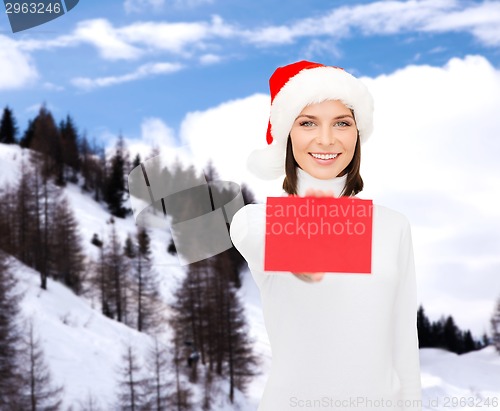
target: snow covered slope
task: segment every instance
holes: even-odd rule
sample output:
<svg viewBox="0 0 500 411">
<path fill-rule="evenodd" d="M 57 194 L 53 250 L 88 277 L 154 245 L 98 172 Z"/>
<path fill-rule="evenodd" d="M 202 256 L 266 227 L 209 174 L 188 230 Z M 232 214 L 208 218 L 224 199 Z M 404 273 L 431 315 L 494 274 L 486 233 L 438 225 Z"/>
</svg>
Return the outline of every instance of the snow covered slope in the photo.
<svg viewBox="0 0 500 411">
<path fill-rule="evenodd" d="M 71 291 L 62 285 L 49 279 L 47 291 L 40 290 L 39 273 L 12 259 L 11 266 L 25 294 L 21 304 L 25 316 L 34 316 L 36 331 L 41 338 L 55 382 L 65 386 L 65 404 L 79 410 L 79 401 L 85 401 L 89 394 L 100 403 L 103 410 L 112 410 L 116 399 L 117 385 L 117 370 L 120 364 L 122 351 L 126 343 L 131 343 L 138 348 L 140 357 L 144 355 L 152 341 L 150 337 L 102 315 L 94 306 L 94 301 L 74 295 Z M 459 356 L 440 349 L 420 349 L 424 410 L 494 410 L 493 406 L 487 406 L 479 400 L 496 397 L 500 404 L 500 357 L 491 346 L 479 351 Z M 255 341 L 255 351 L 262 356 L 263 364 L 262 374 L 254 379 L 249 388 L 248 398 L 236 392 L 237 405 L 229 405 L 226 400 L 228 387 L 222 385 L 214 408 L 219 411 L 255 411 L 264 388 L 271 365 L 271 352 L 263 320 L 259 293 L 250 273 L 246 270 L 243 274 L 243 285 L 240 291 L 250 325 L 250 332 Z M 98 204 L 77 186 L 70 184 L 64 189 L 80 226 L 82 241 L 86 251 L 90 256 L 97 257 L 97 249 L 89 242 L 95 232 L 102 238 L 106 238 L 109 228 L 105 221 L 109 219 L 109 214 L 102 205 Z M 177 259 L 165 252 L 170 237 L 169 233 L 157 228 L 150 231 L 152 249 L 156 268 L 160 274 L 161 290 L 167 302 L 185 274 Z M 0 186 L 17 181 L 23 151 L 19 147 L 0 144 Z M 130 217 L 126 219 L 116 219 L 117 232 L 123 241 L 128 233 L 135 233 L 135 221 Z M 465 400 L 476 398 L 473 406 L 461 405 Z M 165 336 L 170 334 L 166 325 Z M 195 390 L 197 396 L 201 395 L 201 391 Z"/>
<path fill-rule="evenodd" d="M 40 274 L 12 258 L 8 264 L 18 281 L 20 289 L 24 295 L 21 304 L 24 316 L 33 318 L 36 333 L 40 338 L 55 383 L 65 387 L 64 405 L 78 411 L 90 395 L 104 411 L 113 410 L 117 397 L 117 382 L 122 353 L 128 343 L 137 348 L 139 358 L 144 358 L 152 342 L 152 338 L 102 315 L 98 307 L 97 298 L 79 297 L 63 285 L 48 278 L 47 291 L 40 289 Z M 95 232 L 101 239 L 107 237 L 110 227 L 106 222 L 111 216 L 102 205 L 97 203 L 79 187 L 69 183 L 64 190 L 79 225 L 82 243 L 87 254 L 96 259 L 99 251 L 90 241 Z M 175 256 L 170 255 L 165 251 L 170 239 L 170 233 L 158 228 L 149 231 L 155 270 L 159 273 L 160 290 L 166 303 L 170 301 L 176 288 L 186 274 Z M 0 145 L 0 187 L 17 182 L 20 176 L 21 158 L 28 159 L 29 150 L 23 150 L 18 146 Z M 218 397 L 214 398 L 217 410 L 228 410 L 254 411 L 257 407 L 250 405 L 242 393 L 236 390 L 236 404 L 230 405 L 227 399 L 229 388 L 223 384 L 214 388 L 219 391 Z M 131 217 L 124 219 L 115 218 L 116 232 L 123 243 L 128 233 L 134 234 L 136 230 L 135 220 Z M 170 328 L 166 323 L 162 338 L 166 342 L 170 334 Z M 195 399 L 201 398 L 201 390 L 194 388 Z"/>
</svg>

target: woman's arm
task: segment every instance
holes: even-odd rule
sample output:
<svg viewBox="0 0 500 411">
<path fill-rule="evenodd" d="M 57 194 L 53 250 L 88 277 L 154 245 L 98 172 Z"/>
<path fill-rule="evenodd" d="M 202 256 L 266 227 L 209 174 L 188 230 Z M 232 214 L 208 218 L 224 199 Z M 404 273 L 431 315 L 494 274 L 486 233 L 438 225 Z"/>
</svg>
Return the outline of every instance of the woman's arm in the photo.
<svg viewBox="0 0 500 411">
<path fill-rule="evenodd" d="M 233 217 L 230 227 L 230 236 L 234 245 L 245 259 L 251 269 L 261 272 L 264 271 L 264 256 L 265 234 L 265 204 L 253 204 L 247 205 L 239 210 Z"/>
<path fill-rule="evenodd" d="M 249 266 L 257 283 L 260 283 L 264 269 L 265 222 L 265 205 L 261 204 L 257 205 L 248 205 L 239 210 L 233 217 L 230 227 L 230 236 L 234 245 L 245 259 Z M 325 273 L 291 273 L 304 282 L 314 283 L 320 281 Z"/>
<path fill-rule="evenodd" d="M 419 349 L 417 325 L 417 299 L 416 278 L 413 249 L 410 224 L 407 220 L 402 233 L 400 245 L 398 266 L 400 276 L 400 280 L 394 309 L 395 317 L 394 363 L 401 382 L 402 398 L 405 402 L 404 411 L 422 411 L 422 401 L 420 371 Z"/>
</svg>

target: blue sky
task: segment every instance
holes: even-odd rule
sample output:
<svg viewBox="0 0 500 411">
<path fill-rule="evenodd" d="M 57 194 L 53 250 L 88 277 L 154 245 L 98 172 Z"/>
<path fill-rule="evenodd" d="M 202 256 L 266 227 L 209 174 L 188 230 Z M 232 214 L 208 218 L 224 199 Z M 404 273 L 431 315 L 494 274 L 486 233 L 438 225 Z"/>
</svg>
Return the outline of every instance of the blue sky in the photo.
<svg viewBox="0 0 500 411">
<path fill-rule="evenodd" d="M 360 196 L 404 213 L 411 221 L 418 277 L 418 298 L 433 319 L 445 313 L 453 314 L 461 327 L 469 327 L 477 335 L 488 330 L 495 299 L 500 298 L 500 186 L 500 138 L 500 1 L 422 0 L 418 1 L 342 1 L 296 0 L 277 1 L 179 0 L 124 0 L 102 1 L 82 0 L 71 12 L 45 25 L 12 35 L 6 15 L 0 16 L 0 105 L 12 107 L 22 132 L 43 101 L 47 103 L 58 122 L 70 112 L 80 130 L 109 147 L 121 131 L 132 150 L 146 155 L 155 143 L 171 154 L 178 145 L 188 146 L 196 163 L 203 165 L 212 158 L 222 179 L 248 183 L 259 199 L 280 191 L 281 181 L 262 182 L 249 175 L 244 162 L 250 151 L 264 145 L 269 111 L 268 79 L 276 67 L 303 59 L 341 67 L 364 80 L 375 99 L 375 131 L 363 148 L 361 171 L 366 185 Z"/>
<path fill-rule="evenodd" d="M 6 14 L 0 16 L 0 47 L 16 53 L 11 69 L 18 81 L 0 80 L 0 104 L 13 106 L 22 130 L 40 102 L 47 102 L 58 120 L 70 112 L 79 126 L 91 137 L 103 139 L 120 132 L 131 138 L 139 136 L 142 119 L 149 116 L 159 117 L 176 130 L 187 112 L 206 109 L 231 99 L 244 97 L 256 92 L 268 93 L 268 77 L 276 67 L 302 58 L 344 67 L 355 75 L 374 77 L 413 64 L 442 65 L 452 57 L 462 57 L 468 54 L 482 54 L 495 66 L 499 65 L 500 29 L 500 7 L 498 2 L 478 1 L 349 1 L 291 0 L 283 1 L 173 0 L 120 0 L 106 1 L 82 0 L 71 12 L 45 25 L 15 34 L 10 33 Z"/>
</svg>

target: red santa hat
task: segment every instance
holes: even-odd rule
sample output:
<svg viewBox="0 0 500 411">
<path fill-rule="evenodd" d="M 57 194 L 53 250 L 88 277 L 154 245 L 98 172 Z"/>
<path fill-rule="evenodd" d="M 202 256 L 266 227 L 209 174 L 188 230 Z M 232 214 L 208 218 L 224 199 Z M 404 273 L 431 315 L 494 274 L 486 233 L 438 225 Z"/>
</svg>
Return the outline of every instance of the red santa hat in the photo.
<svg viewBox="0 0 500 411">
<path fill-rule="evenodd" d="M 353 110 L 361 143 L 365 142 L 371 134 L 373 126 L 373 98 L 365 85 L 359 80 L 340 67 L 324 65 L 307 61 L 300 61 L 289 65 L 277 68 L 269 80 L 271 99 L 271 108 L 266 137 L 268 147 L 253 151 L 248 158 L 248 167 L 254 174 L 263 179 L 275 179 L 285 174 L 285 160 L 287 140 L 294 121 L 306 105 L 322 102 L 326 100 L 339 100 L 349 108 Z"/>
</svg>

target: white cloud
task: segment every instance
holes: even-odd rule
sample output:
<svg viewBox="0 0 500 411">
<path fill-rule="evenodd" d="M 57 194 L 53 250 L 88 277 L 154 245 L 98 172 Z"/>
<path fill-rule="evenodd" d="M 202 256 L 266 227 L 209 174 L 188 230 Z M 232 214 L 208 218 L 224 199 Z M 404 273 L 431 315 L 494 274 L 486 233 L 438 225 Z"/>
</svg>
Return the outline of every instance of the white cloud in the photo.
<svg viewBox="0 0 500 411">
<path fill-rule="evenodd" d="M 127 13 L 147 13 L 152 11 L 156 11 L 163 10 L 167 7 L 168 8 L 183 9 L 193 9 L 206 4 L 212 4 L 214 0 L 170 0 L 167 2 L 164 0 L 124 0 L 124 8 Z"/>
<path fill-rule="evenodd" d="M 138 22 L 125 27 L 121 28 L 116 31 L 121 38 L 130 43 L 140 44 L 152 50 L 165 50 L 177 53 L 183 53 L 187 45 L 195 43 L 204 39 L 209 35 L 210 29 L 210 25 L 203 22 L 185 23 L 169 23 L 147 22 Z"/>
<path fill-rule="evenodd" d="M 485 45 L 490 46 L 500 45 L 500 3 L 487 1 L 479 4 L 455 0 L 412 0 L 408 1 L 383 1 L 351 6 L 345 6 L 334 9 L 322 16 L 309 17 L 295 21 L 293 24 L 265 27 L 246 31 L 242 34 L 249 42 L 261 45 L 291 44 L 299 38 L 325 36 L 341 39 L 351 36 L 356 30 L 366 36 L 416 32 L 440 32 L 457 31 L 468 32 Z"/>
<path fill-rule="evenodd" d="M 412 222 L 421 296 L 427 296 L 431 306 L 439 307 L 437 300 L 444 295 L 460 296 L 448 310 L 465 319 L 469 316 L 459 303 L 468 298 L 467 304 L 481 306 L 497 297 L 497 273 L 500 268 L 500 258 L 495 250 L 500 248 L 500 238 L 490 235 L 489 231 L 498 233 L 500 229 L 500 214 L 498 210 L 500 199 L 500 165 L 498 161 L 500 126 L 496 114 L 500 105 L 500 72 L 481 56 L 469 56 L 463 59 L 452 58 L 444 67 L 410 66 L 389 75 L 365 80 L 374 96 L 376 107 L 374 134 L 363 149 L 362 171 L 366 186 L 362 197 L 375 199 L 406 214 Z M 477 331 L 487 325 L 484 310 L 475 314 L 473 321 Z"/>
<path fill-rule="evenodd" d="M 162 120 L 158 118 L 151 117 L 143 120 L 141 127 L 141 139 L 147 144 L 151 146 L 164 147 L 174 147 L 176 146 L 174 130 L 166 125 Z"/>
<path fill-rule="evenodd" d="M 19 49 L 27 51 L 69 47 L 84 44 L 89 44 L 96 48 L 103 59 L 110 60 L 135 60 L 147 54 L 162 51 L 189 57 L 193 50 L 198 49 L 206 51 L 206 41 L 215 38 L 226 38 L 236 35 L 236 29 L 226 23 L 218 16 L 213 16 L 210 21 L 168 23 L 164 22 L 137 22 L 121 27 L 116 27 L 105 18 L 87 20 L 80 22 L 72 33 L 47 40 L 30 39 L 18 40 Z"/>
<path fill-rule="evenodd" d="M 23 88 L 32 84 L 37 80 L 39 76 L 36 68 L 31 58 L 27 53 L 20 50 L 16 42 L 0 34 L 0 90 L 7 90 Z"/>
<path fill-rule="evenodd" d="M 43 88 L 50 91 L 63 91 L 64 89 L 64 87 L 53 83 L 51 82 L 44 82 L 42 85 Z"/>
<path fill-rule="evenodd" d="M 487 190 L 499 176 L 499 164 L 493 153 L 500 148 L 500 141 L 492 136 L 500 134 L 500 127 L 494 115 L 500 105 L 500 73 L 482 56 L 469 56 L 463 59 L 453 58 L 444 67 L 418 66 L 409 66 L 389 75 L 383 75 L 373 79 L 364 79 L 374 95 L 376 106 L 374 135 L 366 145 L 366 157 L 364 165 L 375 173 L 372 183 L 389 191 L 393 187 L 409 187 L 413 190 L 428 188 L 438 191 L 445 187 L 447 191 L 462 195 L 464 187 Z M 380 162 L 380 157 L 389 160 Z M 402 171 L 394 174 L 393 169 Z"/>
<path fill-rule="evenodd" d="M 147 158 L 149 158 L 153 154 L 153 150 L 157 149 L 161 151 L 168 151 L 176 146 L 174 130 L 165 123 L 161 119 L 153 117 L 144 118 L 141 125 L 141 134 L 139 138 L 127 138 L 125 141 L 132 158 L 139 154 L 143 162 Z M 107 146 L 112 147 L 112 143 Z"/>
<path fill-rule="evenodd" d="M 161 63 L 150 63 L 142 65 L 134 71 L 123 75 L 94 78 L 90 78 L 80 77 L 72 79 L 72 84 L 77 87 L 86 90 L 90 90 L 95 88 L 111 86 L 114 85 L 133 81 L 154 75 L 163 74 L 169 74 L 180 70 L 183 66 L 177 63 L 172 63 L 165 62 Z"/>
<path fill-rule="evenodd" d="M 205 54 L 201 56 L 200 56 L 199 60 L 201 64 L 207 65 L 219 63 L 221 60 L 222 62 L 222 57 L 218 55 L 212 54 Z"/>
<path fill-rule="evenodd" d="M 97 48 L 101 56 L 105 59 L 113 60 L 122 59 L 134 59 L 140 57 L 142 53 L 141 49 L 136 47 L 123 39 L 109 21 L 105 19 L 97 19 L 80 22 L 72 36 L 79 42 L 85 42 L 91 44 Z"/>
<path fill-rule="evenodd" d="M 261 188 L 259 195 L 267 189 L 274 190 L 279 193 L 280 183 L 275 181 L 268 183 L 257 179 L 246 170 L 245 165 L 248 154 L 252 149 L 265 146 L 265 135 L 269 112 L 269 97 L 262 94 L 256 94 L 246 98 L 230 101 L 205 111 L 192 112 L 186 115 L 181 125 L 180 132 L 181 143 L 189 145 L 194 158 L 195 163 L 204 167 L 211 159 L 219 172 L 221 179 L 238 183 L 244 181 L 257 187 Z"/>
<path fill-rule="evenodd" d="M 474 5 L 462 10 L 455 10 L 448 13 L 438 15 L 431 18 L 423 25 L 424 30 L 439 32 L 454 31 L 466 31 L 470 32 L 481 42 L 489 46 L 495 46 L 500 44 L 500 3 L 492 1 Z"/>
<path fill-rule="evenodd" d="M 411 0 L 407 1 L 386 1 L 338 7 L 322 14 L 276 25 L 243 28 L 226 22 L 219 16 L 215 15 L 209 20 L 183 22 L 139 21 L 127 25 L 116 27 L 109 20 L 102 18 L 80 21 L 72 33 L 49 39 L 24 39 L 17 42 L 20 50 L 29 51 L 91 44 L 104 60 L 135 60 L 149 54 L 168 53 L 189 58 L 210 54 L 210 50 L 221 46 L 222 41 L 235 42 L 244 42 L 258 46 L 274 46 L 292 44 L 303 38 L 312 40 L 306 52 L 326 51 L 322 43 L 336 45 L 339 40 L 357 35 L 366 36 L 427 32 L 431 33 L 464 32 L 472 35 L 483 45 L 492 47 L 500 45 L 500 2 L 484 1 L 478 4 L 459 0 Z M 130 12 L 148 7 L 153 9 L 166 8 L 170 4 L 162 0 L 125 1 L 124 5 Z M 194 7 L 208 2 L 208 0 L 192 0 L 187 2 L 176 0 L 170 6 L 175 8 L 178 1 L 185 7 Z"/>
<path fill-rule="evenodd" d="M 89 44 L 95 47 L 102 58 L 108 60 L 131 60 L 136 59 L 142 56 L 143 52 L 140 48 L 128 43 L 122 38 L 114 27 L 107 19 L 99 18 L 79 22 L 72 33 L 56 37 L 52 39 L 23 39 L 18 41 L 19 48 L 26 51 L 47 50 L 58 48 L 74 47 L 83 44 Z"/>
<path fill-rule="evenodd" d="M 500 72 L 481 56 L 469 56 L 463 59 L 454 58 L 442 67 L 411 65 L 393 73 L 373 78 L 363 78 L 375 97 L 375 131 L 362 150 L 362 175 L 366 186 L 360 196 L 405 213 L 412 225 L 418 274 L 419 294 L 432 317 L 443 312 L 438 300 L 447 294 L 450 304 L 445 312 L 454 313 L 477 334 L 487 325 L 486 310 L 487 302 L 497 298 L 500 238 L 491 233 L 500 233 L 500 185 L 500 163 L 497 156 L 500 151 L 498 112 L 500 105 Z M 206 111 L 189 113 L 182 123 L 180 135 L 184 143 L 189 143 L 197 164 L 205 164 L 211 157 L 222 179 L 248 183 L 262 202 L 268 194 L 280 194 L 281 181 L 266 183 L 251 177 L 246 170 L 246 157 L 256 147 L 265 145 L 265 133 L 269 112 L 269 96 L 257 94 L 246 98 L 227 102 Z M 468 314 L 467 307 L 482 307 L 480 311 Z"/>
<path fill-rule="evenodd" d="M 165 4 L 165 0 L 124 0 L 124 8 L 127 13 L 143 13 L 145 12 L 161 10 Z"/>
</svg>

